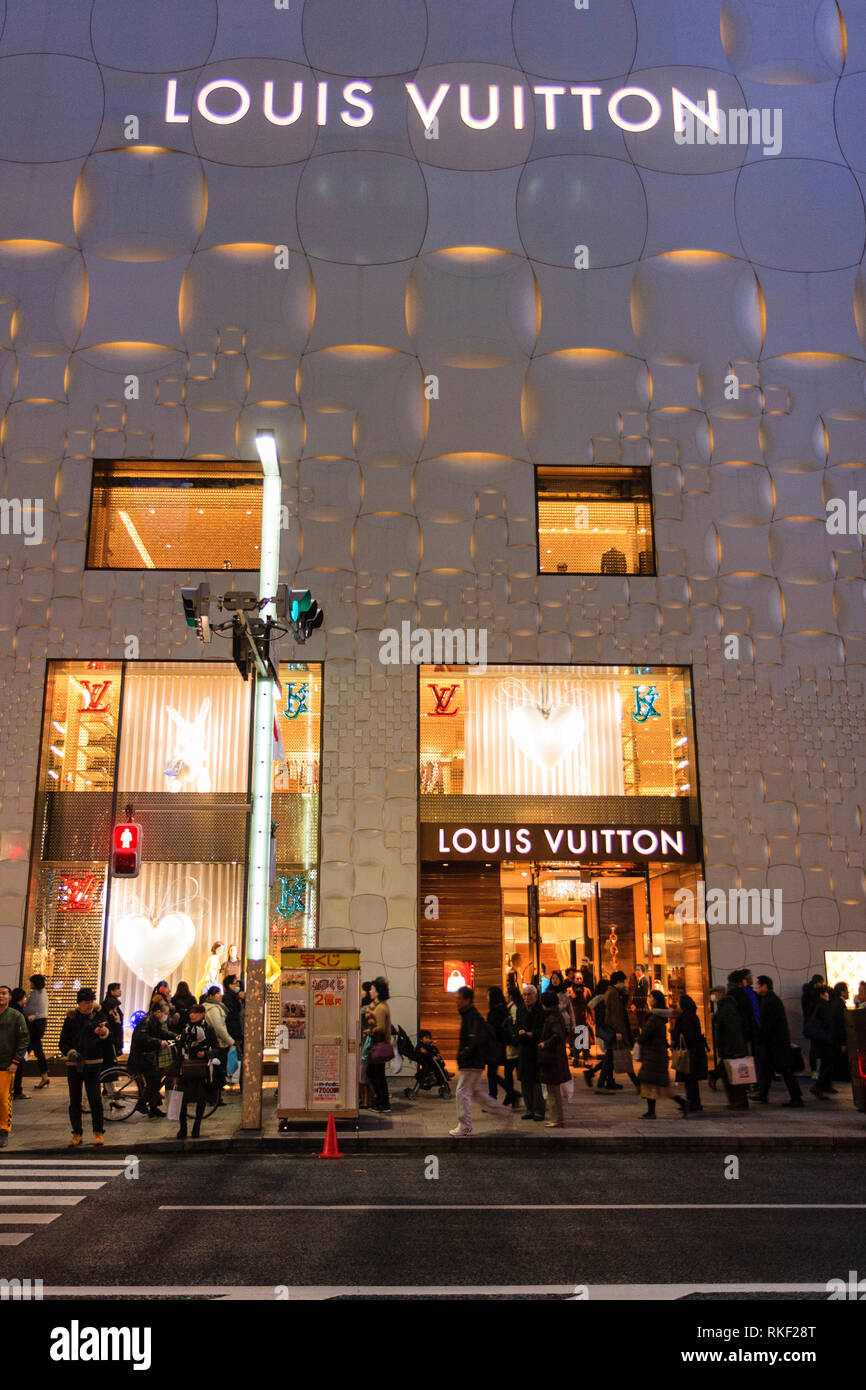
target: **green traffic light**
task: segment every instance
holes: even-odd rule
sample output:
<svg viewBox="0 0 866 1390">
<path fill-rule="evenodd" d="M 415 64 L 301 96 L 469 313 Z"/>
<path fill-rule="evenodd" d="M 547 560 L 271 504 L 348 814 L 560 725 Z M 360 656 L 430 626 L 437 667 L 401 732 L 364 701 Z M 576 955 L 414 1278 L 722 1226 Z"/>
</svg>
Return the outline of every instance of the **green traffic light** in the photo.
<svg viewBox="0 0 866 1390">
<path fill-rule="evenodd" d="M 294 622 L 298 621 L 300 614 L 309 610 L 312 601 L 310 589 L 302 592 L 298 598 L 293 598 L 291 604 L 291 620 Z"/>
</svg>

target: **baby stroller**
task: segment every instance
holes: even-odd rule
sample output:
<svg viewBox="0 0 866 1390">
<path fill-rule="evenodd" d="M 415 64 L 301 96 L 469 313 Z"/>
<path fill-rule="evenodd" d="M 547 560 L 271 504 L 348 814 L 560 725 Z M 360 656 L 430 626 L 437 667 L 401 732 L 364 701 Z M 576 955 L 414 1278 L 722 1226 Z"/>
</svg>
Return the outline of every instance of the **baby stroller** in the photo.
<svg viewBox="0 0 866 1390">
<path fill-rule="evenodd" d="M 422 1091 L 428 1091 L 438 1088 L 440 1098 L 446 1099 L 452 1094 L 449 1082 L 449 1074 L 445 1067 L 443 1059 L 428 1030 L 419 1031 L 417 1046 L 413 1047 L 407 1035 L 399 1028 L 398 1033 L 398 1048 L 403 1056 L 416 1063 L 416 1071 L 413 1086 L 405 1089 L 404 1094 L 406 1098 L 412 1099 Z"/>
</svg>

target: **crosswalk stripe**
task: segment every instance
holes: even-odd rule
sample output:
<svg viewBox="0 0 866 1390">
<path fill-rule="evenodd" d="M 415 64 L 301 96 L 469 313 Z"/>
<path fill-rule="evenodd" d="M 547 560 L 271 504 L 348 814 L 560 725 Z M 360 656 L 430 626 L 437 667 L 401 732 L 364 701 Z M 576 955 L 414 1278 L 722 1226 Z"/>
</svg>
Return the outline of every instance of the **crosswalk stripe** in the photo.
<svg viewBox="0 0 866 1390">
<path fill-rule="evenodd" d="M 0 1233 L 0 1246 L 17 1246 L 30 1237 L 31 1232 L 23 1233 Z"/>
<path fill-rule="evenodd" d="M 0 1173 L 1 1179 L 11 1179 L 36 1178 L 40 1179 L 53 1178 L 60 1178 L 67 1179 L 72 1176 L 68 1170 L 41 1170 L 33 1175 L 28 1168 L 8 1168 L 4 1165 Z M 92 1170 L 86 1167 L 81 1170 L 80 1176 L 89 1179 L 121 1176 L 122 1170 L 119 1169 L 112 1173 L 105 1170 Z"/>
<path fill-rule="evenodd" d="M 40 1190 L 78 1189 L 95 1190 L 105 1185 L 104 1181 L 67 1181 L 63 1180 L 58 1182 L 44 1181 L 0 1181 L 0 1190 Z"/>
<path fill-rule="evenodd" d="M 46 1225 L 56 1220 L 60 1212 L 49 1213 L 43 1212 L 18 1212 L 16 1213 L 0 1213 L 0 1224 L 23 1224 L 27 1222 L 40 1225 Z"/>
<path fill-rule="evenodd" d="M 82 1158 L 60 1157 L 49 1159 L 31 1159 L 27 1157 L 10 1155 L 7 1159 L 0 1159 L 0 1164 L 13 1163 L 22 1164 L 26 1163 L 28 1168 L 51 1168 L 67 1166 L 73 1168 L 101 1166 L 107 1168 L 123 1169 L 125 1165 L 125 1160 L 106 1158 Z"/>
<path fill-rule="evenodd" d="M 67 1195 L 59 1194 L 55 1196 L 39 1195 L 10 1195 L 3 1195 L 2 1202 L 3 1206 L 19 1205 L 24 1206 L 34 1206 L 38 1205 L 71 1207 L 87 1199 L 85 1194 L 75 1195 Z"/>
</svg>

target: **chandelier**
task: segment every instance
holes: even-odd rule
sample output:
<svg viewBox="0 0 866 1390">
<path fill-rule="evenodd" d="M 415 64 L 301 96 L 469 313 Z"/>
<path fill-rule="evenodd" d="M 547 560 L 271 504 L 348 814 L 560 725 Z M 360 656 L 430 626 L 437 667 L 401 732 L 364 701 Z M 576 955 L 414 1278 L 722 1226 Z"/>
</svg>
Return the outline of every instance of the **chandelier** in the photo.
<svg viewBox="0 0 866 1390">
<path fill-rule="evenodd" d="M 543 899 L 550 901 L 585 901 L 595 896 L 595 891 L 593 885 L 574 878 L 556 877 L 550 877 L 542 882 L 539 888 L 539 896 Z"/>
</svg>

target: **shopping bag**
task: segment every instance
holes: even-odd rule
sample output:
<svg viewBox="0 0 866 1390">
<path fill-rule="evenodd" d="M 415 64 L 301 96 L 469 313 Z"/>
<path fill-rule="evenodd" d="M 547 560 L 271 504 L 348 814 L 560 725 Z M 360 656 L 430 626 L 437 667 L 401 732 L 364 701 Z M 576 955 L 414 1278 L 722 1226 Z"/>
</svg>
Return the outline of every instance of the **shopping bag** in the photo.
<svg viewBox="0 0 866 1390">
<path fill-rule="evenodd" d="M 240 1068 L 238 1050 L 236 1046 L 232 1046 L 228 1051 L 226 1062 L 226 1076 L 229 1083 L 233 1083 L 238 1079 Z"/>
<path fill-rule="evenodd" d="M 183 1096 L 182 1090 L 178 1087 L 176 1087 L 169 1092 L 167 1107 L 167 1116 L 170 1121 L 177 1121 L 180 1119 Z"/>
<path fill-rule="evenodd" d="M 631 1053 L 627 1048 L 615 1048 L 613 1052 L 613 1069 L 615 1073 L 631 1073 L 633 1069 L 633 1065 Z"/>
<path fill-rule="evenodd" d="M 724 1066 L 730 1085 L 748 1085 L 756 1082 L 756 1072 L 754 1058 L 750 1056 L 745 1057 L 724 1059 Z"/>
<path fill-rule="evenodd" d="M 574 1088 L 574 1082 L 571 1078 L 568 1082 L 562 1083 L 560 1089 L 562 1098 L 566 1101 L 570 1102 L 573 1098 Z"/>
<path fill-rule="evenodd" d="M 671 1060 L 672 1067 L 675 1071 L 681 1074 L 688 1075 L 690 1072 L 691 1058 L 690 1049 L 684 1048 L 675 1049 L 672 1053 Z"/>
</svg>

